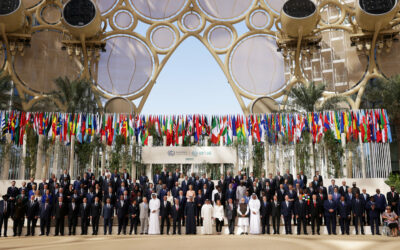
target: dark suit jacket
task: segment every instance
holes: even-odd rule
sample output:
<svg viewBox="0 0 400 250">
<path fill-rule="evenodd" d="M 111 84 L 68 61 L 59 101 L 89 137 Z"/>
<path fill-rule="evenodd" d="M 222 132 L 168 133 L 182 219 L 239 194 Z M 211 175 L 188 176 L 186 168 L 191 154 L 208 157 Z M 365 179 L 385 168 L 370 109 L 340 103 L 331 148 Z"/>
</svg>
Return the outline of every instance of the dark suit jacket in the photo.
<svg viewBox="0 0 400 250">
<path fill-rule="evenodd" d="M 35 217 L 35 216 L 39 216 L 39 211 L 40 213 L 39 207 L 39 203 L 36 201 L 33 202 L 33 205 L 30 200 L 27 204 L 26 216 L 31 219 Z"/>
<path fill-rule="evenodd" d="M 358 199 L 358 203 L 356 199 L 353 199 L 352 204 L 352 211 L 354 216 L 362 216 L 365 212 L 365 205 L 363 200 L 362 199 Z"/>
<path fill-rule="evenodd" d="M 310 215 L 313 217 L 318 217 L 323 214 L 323 205 L 322 207 L 323 202 L 319 201 L 317 198 L 316 203 L 314 207 L 314 201 L 312 200 L 310 200 L 310 209 L 309 207 Z"/>
<path fill-rule="evenodd" d="M 264 202 L 265 201 L 260 201 L 261 204 L 260 209 L 260 216 L 265 217 L 269 217 L 271 212 L 271 204 L 268 200 L 265 205 Z"/>
<path fill-rule="evenodd" d="M 114 206 L 111 204 L 110 203 L 110 208 L 108 208 L 107 204 L 104 204 L 103 208 L 102 215 L 104 218 L 105 219 L 109 219 L 113 217 L 114 215 Z"/>
<path fill-rule="evenodd" d="M 271 215 L 274 216 L 280 216 L 281 214 L 281 203 L 278 201 L 275 206 L 275 202 L 273 201 L 271 201 Z"/>
<path fill-rule="evenodd" d="M 184 217 L 184 211 L 182 206 L 180 206 L 179 205 L 178 210 L 177 210 L 175 205 L 173 205 L 171 209 L 171 213 L 170 213 L 172 218 L 173 218 L 174 221 L 181 219 Z"/>
<path fill-rule="evenodd" d="M 337 203 L 333 201 L 331 203 L 329 200 L 325 200 L 324 203 L 324 212 L 325 216 L 329 216 L 331 215 L 336 216 L 337 208 Z M 330 208 L 331 209 L 335 210 L 333 212 L 329 212 Z"/>
<path fill-rule="evenodd" d="M 160 201 L 160 210 L 159 215 L 162 217 L 168 217 L 170 215 L 171 211 L 171 204 L 167 201 L 165 201 L 166 205 L 164 205 L 164 201 Z"/>
<path fill-rule="evenodd" d="M 392 205 L 392 203 L 396 203 L 395 206 L 397 206 L 397 204 L 399 201 L 399 194 L 396 192 L 395 191 L 393 196 L 392 193 L 393 192 L 388 192 L 386 196 L 387 200 L 387 202 L 391 207 Z"/>
<path fill-rule="evenodd" d="M 52 207 L 50 203 L 47 204 L 47 209 L 45 203 L 43 203 L 40 207 L 40 218 L 43 219 L 49 219 L 51 217 L 52 211 Z"/>
<path fill-rule="evenodd" d="M 69 203 L 68 206 L 68 217 L 71 218 L 75 217 L 76 218 L 79 214 L 79 207 L 78 203 L 75 202 L 75 206 L 73 210 L 72 205 L 72 203 Z"/>
<path fill-rule="evenodd" d="M 118 218 L 122 218 L 127 216 L 128 212 L 129 206 L 128 202 L 125 201 L 123 205 L 124 206 L 122 206 L 120 201 L 119 200 L 116 204 L 116 213 L 118 217 Z"/>
<path fill-rule="evenodd" d="M 56 219 L 60 219 L 67 215 L 67 206 L 65 202 L 62 203 L 61 207 L 59 206 L 59 202 L 57 202 L 54 204 L 53 211 L 53 215 Z"/>
<path fill-rule="evenodd" d="M 94 202 L 91 206 L 90 212 L 90 216 L 95 217 L 100 217 L 102 210 L 102 206 L 100 202 L 98 202 L 97 207 Z"/>
<path fill-rule="evenodd" d="M 10 206 L 12 202 L 7 202 L 7 210 L 5 214 L 4 211 L 5 205 L 4 205 L 6 201 L 5 200 L 1 200 L 0 203 L 0 214 L 6 217 L 7 218 L 11 215 L 12 207 L 10 207 Z"/>
<path fill-rule="evenodd" d="M 348 217 L 351 213 L 351 206 L 348 205 L 348 203 L 339 201 L 337 204 L 338 204 L 337 209 L 338 207 L 338 215 L 342 218 L 348 218 Z"/>
<path fill-rule="evenodd" d="M 233 202 L 233 209 L 230 209 L 230 208 L 229 204 L 226 205 L 225 212 L 225 216 L 226 216 L 228 220 L 232 220 L 232 219 L 234 220 L 237 215 L 237 207 Z"/>
<path fill-rule="evenodd" d="M 80 206 L 80 213 L 79 213 L 81 218 L 84 219 L 88 219 L 90 215 L 90 204 L 88 203 L 86 204 L 86 208 L 84 208 L 84 204 L 82 203 Z"/>
<path fill-rule="evenodd" d="M 139 205 L 132 206 L 134 205 L 130 204 L 128 211 L 130 218 L 132 218 L 132 215 L 136 215 L 135 218 L 135 219 L 139 219 L 140 213 Z M 137 204 L 139 204 L 138 202 Z"/>
<path fill-rule="evenodd" d="M 340 186 L 339 188 L 339 192 L 343 197 L 347 192 L 348 186 L 345 186 L 345 188 L 342 186 Z"/>
<path fill-rule="evenodd" d="M 298 199 L 295 203 L 294 210 L 295 215 L 300 217 L 304 217 L 309 214 L 309 206 L 308 206 L 306 201 L 300 202 Z"/>
<path fill-rule="evenodd" d="M 292 202 L 288 202 L 288 206 L 286 203 L 286 201 L 283 201 L 281 204 L 281 214 L 286 217 L 287 216 L 291 216 L 293 213 L 293 207 Z"/>
</svg>

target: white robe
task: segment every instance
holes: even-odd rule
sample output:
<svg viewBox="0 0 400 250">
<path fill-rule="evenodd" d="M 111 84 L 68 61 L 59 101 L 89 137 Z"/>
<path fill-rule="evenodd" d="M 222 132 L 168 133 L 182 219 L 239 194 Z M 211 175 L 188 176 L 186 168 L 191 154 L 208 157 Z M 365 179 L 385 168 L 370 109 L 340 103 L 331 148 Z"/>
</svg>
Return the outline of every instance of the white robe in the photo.
<svg viewBox="0 0 400 250">
<path fill-rule="evenodd" d="M 201 209 L 201 216 L 203 219 L 203 233 L 206 234 L 211 234 L 213 233 L 212 224 L 213 208 L 211 204 L 205 204 Z"/>
<path fill-rule="evenodd" d="M 250 199 L 249 203 L 250 215 L 250 234 L 260 234 L 261 230 L 260 223 L 261 222 L 260 217 L 260 207 L 261 205 L 259 200 L 257 199 Z M 255 211 L 255 215 L 254 213 Z"/>
<path fill-rule="evenodd" d="M 238 224 L 236 225 L 241 226 L 249 226 L 249 218 L 247 216 L 248 215 L 249 211 L 249 206 L 247 206 L 246 214 L 245 212 L 246 217 L 242 217 L 243 214 L 242 214 L 240 210 L 240 205 L 238 205 L 237 212 L 239 216 L 238 217 Z"/>
<path fill-rule="evenodd" d="M 148 234 L 160 234 L 159 212 L 160 208 L 160 201 L 157 197 L 157 199 L 151 199 L 149 203 L 150 212 L 149 221 L 149 225 Z M 154 213 L 152 212 L 155 211 Z"/>
</svg>

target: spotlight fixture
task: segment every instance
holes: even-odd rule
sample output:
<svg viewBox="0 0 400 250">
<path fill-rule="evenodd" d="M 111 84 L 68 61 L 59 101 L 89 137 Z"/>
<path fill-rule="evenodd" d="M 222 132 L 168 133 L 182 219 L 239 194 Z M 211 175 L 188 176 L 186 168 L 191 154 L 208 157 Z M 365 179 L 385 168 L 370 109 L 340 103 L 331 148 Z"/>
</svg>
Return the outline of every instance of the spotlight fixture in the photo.
<svg viewBox="0 0 400 250">
<path fill-rule="evenodd" d="M 23 26 L 25 22 L 25 8 L 24 8 L 22 0 L 0 0 L 0 23 L 3 23 L 5 26 L 5 31 L 9 33 L 15 32 L 21 29 Z"/>
<path fill-rule="evenodd" d="M 373 31 L 377 28 L 377 24 L 379 24 L 381 29 L 387 26 L 393 19 L 398 12 L 399 9 L 398 0 L 356 0 L 356 6 L 355 17 L 358 25 L 364 30 L 369 31 Z"/>
</svg>

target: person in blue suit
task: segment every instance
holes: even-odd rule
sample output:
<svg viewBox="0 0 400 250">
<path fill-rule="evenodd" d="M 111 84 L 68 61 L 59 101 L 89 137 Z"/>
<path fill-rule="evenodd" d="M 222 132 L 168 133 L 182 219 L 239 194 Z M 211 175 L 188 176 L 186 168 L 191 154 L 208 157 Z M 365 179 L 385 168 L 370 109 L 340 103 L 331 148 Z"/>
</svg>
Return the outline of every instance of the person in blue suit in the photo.
<svg viewBox="0 0 400 250">
<path fill-rule="evenodd" d="M 326 223 L 326 225 L 328 232 L 329 235 L 333 234 L 336 235 L 336 218 L 337 208 L 337 204 L 333 199 L 332 195 L 328 195 L 328 200 L 325 200 L 324 203 L 324 212 Z"/>
<path fill-rule="evenodd" d="M 387 205 L 387 203 L 386 199 L 384 195 L 380 193 L 380 189 L 376 189 L 376 194 L 373 196 L 376 204 L 376 208 L 377 208 L 381 216 L 381 214 L 386 211 L 385 210 Z"/>
<path fill-rule="evenodd" d="M 357 236 L 358 234 L 358 224 L 360 224 L 361 230 L 362 235 L 364 235 L 364 229 L 363 218 L 365 214 L 365 205 L 363 200 L 361 199 L 360 198 L 358 192 L 357 194 L 356 192 L 355 197 L 352 202 L 352 210 L 354 221 L 354 225 L 356 232 Z"/>
<path fill-rule="evenodd" d="M 366 207 L 367 210 L 369 215 L 369 219 L 371 230 L 372 235 L 374 235 L 376 233 L 378 235 L 380 235 L 379 230 L 379 220 L 380 214 L 378 209 L 377 209 L 374 197 L 370 197 L 370 200 L 367 202 Z M 376 229 L 376 231 L 374 231 L 374 230 L 374 225 Z"/>
<path fill-rule="evenodd" d="M 40 225 L 41 233 L 40 235 L 42 236 L 46 234 L 48 236 L 50 232 L 50 226 L 52 210 L 52 207 L 49 199 L 47 198 L 44 203 L 40 206 Z M 46 228 L 46 232 L 45 230 Z"/>
<path fill-rule="evenodd" d="M 351 206 L 348 205 L 348 203 L 346 203 L 345 198 L 344 196 L 341 196 L 337 206 L 338 210 L 339 221 L 342 235 L 346 234 L 349 235 L 349 227 L 351 216 Z"/>
<path fill-rule="evenodd" d="M 114 214 L 114 207 L 111 203 L 111 199 L 109 198 L 106 199 L 106 203 L 103 207 L 102 216 L 104 220 L 104 235 L 107 235 L 107 229 L 110 235 L 112 234 L 112 229 Z"/>
<path fill-rule="evenodd" d="M 291 222 L 293 215 L 293 206 L 292 202 L 289 201 L 289 196 L 287 195 L 285 195 L 285 202 L 284 200 L 281 204 L 281 214 L 284 219 L 285 229 L 286 234 L 292 234 L 291 227 Z"/>
</svg>

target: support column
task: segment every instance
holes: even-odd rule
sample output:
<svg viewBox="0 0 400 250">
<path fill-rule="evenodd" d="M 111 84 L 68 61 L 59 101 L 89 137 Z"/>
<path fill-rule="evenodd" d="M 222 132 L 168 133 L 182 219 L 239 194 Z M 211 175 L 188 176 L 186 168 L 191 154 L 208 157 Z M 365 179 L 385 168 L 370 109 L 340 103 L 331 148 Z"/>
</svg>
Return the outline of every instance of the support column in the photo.
<svg viewBox="0 0 400 250">
<path fill-rule="evenodd" d="M 149 164 L 148 168 L 146 165 L 146 175 L 153 184 L 152 166 L 153 168 L 152 164 Z"/>
<path fill-rule="evenodd" d="M 264 144 L 265 149 L 264 147 L 265 154 L 264 155 L 265 162 L 264 165 L 264 173 L 267 178 L 268 174 L 269 170 L 270 172 L 269 167 L 269 145 L 266 141 Z"/>
<path fill-rule="evenodd" d="M 204 138 L 206 148 L 208 145 L 209 147 L 208 142 L 208 136 L 205 136 Z"/>
<path fill-rule="evenodd" d="M 283 153 L 284 151 L 283 146 L 282 144 L 278 144 L 279 148 L 279 170 L 281 175 L 283 175 L 284 171 L 284 153 Z"/>
<path fill-rule="evenodd" d="M 311 176 L 314 176 L 316 171 L 316 168 L 314 158 L 314 148 L 312 140 L 310 143 L 310 162 Z"/>
<path fill-rule="evenodd" d="M 11 167 L 11 157 L 10 159 L 11 151 L 10 153 L 11 147 L 11 134 L 7 133 L 6 136 L 6 143 L 5 147 L 7 147 L 6 151 L 9 151 L 4 154 L 4 162 L 2 175 L 2 179 L 4 180 L 8 180 L 10 165 Z"/>
<path fill-rule="evenodd" d="M 42 164 L 43 160 L 43 154 L 44 154 L 43 150 L 43 145 L 44 135 L 39 135 L 38 140 L 38 145 L 36 161 L 36 166 L 35 179 L 38 180 L 42 179 L 42 175 L 44 171 L 44 165 Z M 46 178 L 47 180 L 47 175 Z"/>
<path fill-rule="evenodd" d="M 252 171 L 253 172 L 254 167 L 253 150 L 253 137 L 251 136 L 248 137 L 249 141 L 248 149 L 249 151 L 249 175 Z"/>
<path fill-rule="evenodd" d="M 72 179 L 74 180 L 76 176 L 75 177 L 74 162 L 75 164 L 74 158 L 75 154 L 74 151 L 75 143 L 75 139 L 76 139 L 74 135 L 72 137 L 71 135 L 70 152 L 70 160 L 69 171 L 71 178 Z"/>
<path fill-rule="evenodd" d="M 22 154 L 20 163 L 21 162 L 19 170 L 19 178 L 17 179 L 25 180 L 25 167 L 26 161 L 25 163 L 26 156 L 27 146 L 26 148 L 27 139 L 27 135 L 26 132 L 23 136 Z"/>
<path fill-rule="evenodd" d="M 220 175 L 223 175 L 224 173 L 224 165 L 222 162 L 220 165 Z"/>
<path fill-rule="evenodd" d="M 342 144 L 342 149 L 343 147 L 344 152 L 342 160 L 342 162 L 347 162 L 347 157 L 345 149 L 346 147 L 346 134 L 344 133 L 343 132 L 341 140 Z M 341 172 L 342 176 L 348 175 L 347 174 L 347 170 L 345 166 L 347 165 L 345 164 L 343 164 L 343 168 L 341 169 L 342 173 Z"/>
<path fill-rule="evenodd" d="M 132 158 L 131 175 L 132 180 L 137 178 L 136 173 L 136 153 L 137 155 L 136 148 L 136 138 L 134 135 L 132 138 L 132 148 L 133 146 Z"/>
<path fill-rule="evenodd" d="M 57 135 L 54 144 L 54 155 L 52 173 L 54 173 L 58 178 L 58 165 L 59 151 L 60 145 L 59 141 L 59 137 L 61 136 Z M 93 161 L 93 158 L 92 159 Z"/>
<path fill-rule="evenodd" d="M 364 159 L 365 155 L 362 141 L 361 133 L 359 133 L 359 140 L 361 155 L 361 162 L 362 170 L 361 168 L 362 172 L 362 178 L 365 179 L 366 177 L 366 172 L 365 157 Z"/>
<path fill-rule="evenodd" d="M 102 150 L 101 162 L 101 166 L 100 173 L 101 173 L 105 170 L 106 158 L 106 154 L 105 150 Z M 104 146 L 105 149 L 106 147 L 106 137 L 103 135 L 101 138 L 101 142 Z"/>
</svg>

